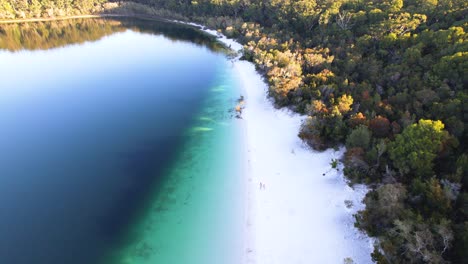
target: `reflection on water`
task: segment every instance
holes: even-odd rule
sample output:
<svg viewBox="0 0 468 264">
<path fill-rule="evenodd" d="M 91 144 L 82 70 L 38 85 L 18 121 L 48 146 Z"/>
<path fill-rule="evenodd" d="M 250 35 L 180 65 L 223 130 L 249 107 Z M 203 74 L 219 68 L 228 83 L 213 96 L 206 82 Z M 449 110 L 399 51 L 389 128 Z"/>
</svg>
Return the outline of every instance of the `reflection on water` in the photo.
<svg viewBox="0 0 468 264">
<path fill-rule="evenodd" d="M 12 24 L 6 24 L 0 25 L 0 49 L 5 49 L 11 51 L 16 51 L 25 49 L 30 50 L 43 50 L 65 46 L 73 44 L 78 44 L 89 41 L 96 41 L 108 35 L 118 32 L 126 31 L 120 21 L 113 20 L 91 19 L 76 19 L 74 20 L 62 20 L 47 22 L 24 23 Z"/>
<path fill-rule="evenodd" d="M 128 29 L 138 32 L 159 35 L 163 34 L 167 38 L 176 41 L 189 41 L 196 44 L 208 47 L 214 51 L 225 51 L 225 48 L 218 42 L 214 42 L 214 37 L 200 32 L 194 28 L 182 25 L 160 21 L 120 18 L 122 19 L 84 19 L 62 20 L 42 22 L 26 23 L 0 24 L 0 50 L 3 49 L 11 51 L 28 50 L 43 50 L 92 41 L 96 41 L 104 37 L 117 32 L 122 32 Z"/>
</svg>

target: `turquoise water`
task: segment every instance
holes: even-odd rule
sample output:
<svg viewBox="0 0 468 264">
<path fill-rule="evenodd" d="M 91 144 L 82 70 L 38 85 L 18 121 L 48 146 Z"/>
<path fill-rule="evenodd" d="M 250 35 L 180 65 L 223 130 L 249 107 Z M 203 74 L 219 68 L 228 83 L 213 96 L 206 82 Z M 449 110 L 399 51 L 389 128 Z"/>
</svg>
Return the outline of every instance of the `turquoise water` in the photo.
<svg viewBox="0 0 468 264">
<path fill-rule="evenodd" d="M 203 102 L 203 106 L 194 118 L 192 127 L 185 132 L 188 139 L 169 170 L 167 181 L 161 186 L 161 190 L 151 198 L 152 203 L 138 225 L 134 226 L 128 245 L 124 250 L 116 253 L 109 263 L 135 264 L 154 263 L 240 263 L 242 224 L 243 218 L 241 176 L 239 120 L 233 120 L 233 113 L 226 110 L 236 104 L 235 98 L 239 97 L 230 67 L 221 67 L 216 75 L 217 79 L 210 89 L 210 93 Z"/>
<path fill-rule="evenodd" d="M 69 21 L 0 26 L 0 209 L 0 263 L 31 264 L 80 263 L 238 263 L 242 210 L 238 197 L 241 193 L 238 120 L 230 112 L 239 96 L 230 63 L 212 39 L 192 29 L 165 23 L 133 20 L 73 20 Z"/>
</svg>

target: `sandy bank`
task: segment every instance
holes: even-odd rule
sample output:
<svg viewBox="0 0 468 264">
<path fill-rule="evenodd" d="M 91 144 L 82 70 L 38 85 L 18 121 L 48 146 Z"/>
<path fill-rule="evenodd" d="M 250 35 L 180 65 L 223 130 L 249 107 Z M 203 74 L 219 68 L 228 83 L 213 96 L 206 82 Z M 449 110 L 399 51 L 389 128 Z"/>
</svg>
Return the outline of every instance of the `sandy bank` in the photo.
<svg viewBox="0 0 468 264">
<path fill-rule="evenodd" d="M 286 110 L 276 110 L 266 96 L 266 86 L 256 72 L 252 64 L 239 61 L 236 65 L 246 92 L 247 106 L 245 113 L 248 166 L 248 179 L 250 184 L 252 205 L 250 210 L 248 230 L 250 241 L 247 263 L 343 263 L 345 258 L 351 258 L 357 263 L 371 263 L 372 242 L 365 235 L 354 228 L 353 213 L 362 207 L 361 201 L 367 191 L 362 185 L 353 189 L 347 186 L 341 172 L 331 170 L 330 161 L 342 156 L 342 151 L 329 150 L 322 153 L 315 152 L 305 147 L 297 136 L 302 118 Z M 353 206 L 348 209 L 345 203 L 346 199 L 353 202 Z"/>
<path fill-rule="evenodd" d="M 303 117 L 286 110 L 276 110 L 267 97 L 267 86 L 255 69 L 252 63 L 236 60 L 234 65 L 246 99 L 247 106 L 243 114 L 245 124 L 247 189 L 245 198 L 247 215 L 245 237 L 245 250 L 244 263 L 272 264 L 313 263 L 342 263 L 347 259 L 351 259 L 356 263 L 371 263 L 372 240 L 354 227 L 354 213 L 363 208 L 362 200 L 367 190 L 364 186 L 357 186 L 353 189 L 347 185 L 341 171 L 331 170 L 330 160 L 342 157 L 343 151 L 329 150 L 321 153 L 310 150 L 300 140 L 297 135 Z M 240 50 L 243 46 L 221 35 L 219 40 L 235 50 Z M 351 208 L 346 205 L 345 201 L 353 203 Z M 215 35 L 216 31 L 204 30 Z"/>
</svg>

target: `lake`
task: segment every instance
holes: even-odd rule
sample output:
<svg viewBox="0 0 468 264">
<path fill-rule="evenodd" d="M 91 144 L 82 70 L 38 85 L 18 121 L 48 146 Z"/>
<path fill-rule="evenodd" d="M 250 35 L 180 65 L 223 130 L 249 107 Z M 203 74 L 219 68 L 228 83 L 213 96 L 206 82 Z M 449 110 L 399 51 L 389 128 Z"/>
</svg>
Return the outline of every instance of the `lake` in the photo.
<svg viewBox="0 0 468 264">
<path fill-rule="evenodd" d="M 238 80 L 224 48 L 211 37 L 193 28 L 164 22 L 129 19 L 81 19 L 61 21 L 0 25 L 0 263 L 30 264 L 77 263 L 110 263 L 114 264 L 147 263 L 239 263 L 242 247 L 241 239 L 243 215 L 242 195 L 241 137 L 239 120 L 234 117 L 233 110 L 240 95 Z"/>
</svg>

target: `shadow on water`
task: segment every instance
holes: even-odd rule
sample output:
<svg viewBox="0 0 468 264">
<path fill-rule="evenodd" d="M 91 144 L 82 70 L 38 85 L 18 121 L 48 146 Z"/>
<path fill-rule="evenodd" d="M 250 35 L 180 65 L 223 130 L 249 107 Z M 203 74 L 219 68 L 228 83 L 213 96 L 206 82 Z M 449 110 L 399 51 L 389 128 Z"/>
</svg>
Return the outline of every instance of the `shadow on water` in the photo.
<svg viewBox="0 0 468 264">
<path fill-rule="evenodd" d="M 121 171 L 126 175 L 131 175 L 130 180 L 113 203 L 113 207 L 107 209 L 105 215 L 98 224 L 102 236 L 108 239 L 108 243 L 112 243 L 115 247 L 121 244 L 128 231 L 126 228 L 132 225 L 151 206 L 149 197 L 159 189 L 159 184 L 163 181 L 166 174 L 167 164 L 170 164 L 178 151 L 177 147 L 179 139 L 174 138 L 171 140 L 162 140 L 157 143 L 149 143 L 137 150 L 125 153 L 120 153 L 118 160 L 121 165 L 117 170 Z"/>
</svg>

